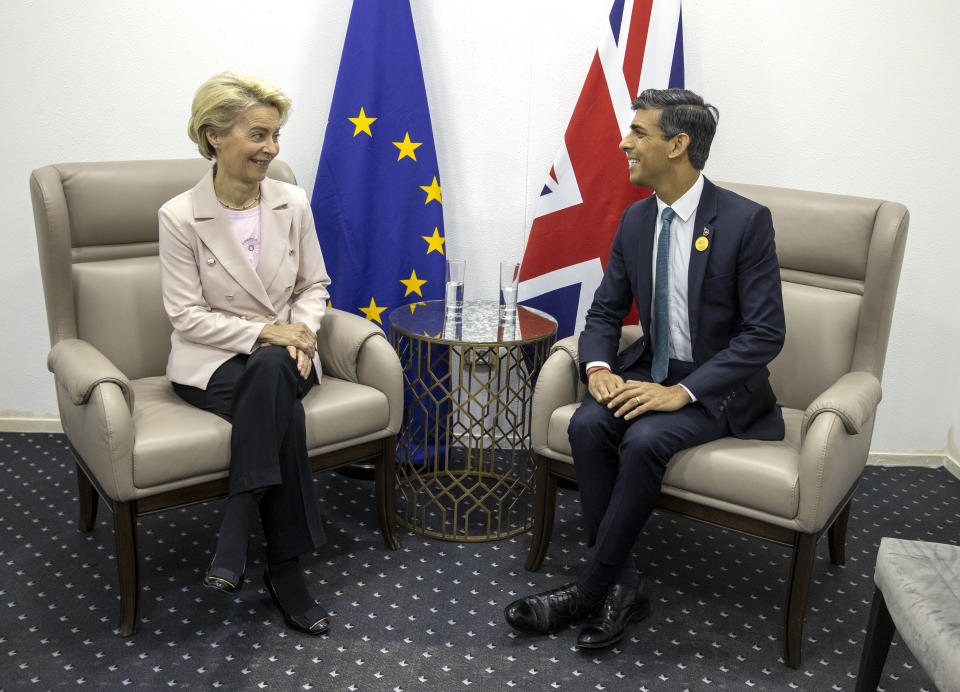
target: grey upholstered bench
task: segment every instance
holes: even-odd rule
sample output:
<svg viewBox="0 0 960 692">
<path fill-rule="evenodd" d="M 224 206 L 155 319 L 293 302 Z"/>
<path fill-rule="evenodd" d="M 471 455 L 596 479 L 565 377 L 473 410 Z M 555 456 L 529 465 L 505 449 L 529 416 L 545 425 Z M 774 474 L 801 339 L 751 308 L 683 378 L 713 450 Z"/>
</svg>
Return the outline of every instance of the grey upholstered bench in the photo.
<svg viewBox="0 0 960 692">
<path fill-rule="evenodd" d="M 886 538 L 881 539 L 874 578 L 876 586 L 869 625 L 858 676 L 857 690 L 876 690 L 894 631 L 898 631 L 902 639 L 941 692 L 960 692 L 960 546 Z"/>
</svg>

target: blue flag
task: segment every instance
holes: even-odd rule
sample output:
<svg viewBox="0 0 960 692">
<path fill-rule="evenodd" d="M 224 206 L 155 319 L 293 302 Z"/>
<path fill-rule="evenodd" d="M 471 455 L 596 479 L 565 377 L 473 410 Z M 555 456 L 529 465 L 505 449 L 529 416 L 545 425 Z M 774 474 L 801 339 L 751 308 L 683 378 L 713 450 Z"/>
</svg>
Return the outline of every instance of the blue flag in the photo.
<svg viewBox="0 0 960 692">
<path fill-rule="evenodd" d="M 441 186 L 415 31 L 408 0 L 357 0 L 353 3 L 313 192 L 312 207 L 319 239 L 331 279 L 331 306 L 348 312 L 359 313 L 385 328 L 388 312 L 408 303 L 413 311 L 419 301 L 442 298 L 445 266 Z"/>
</svg>

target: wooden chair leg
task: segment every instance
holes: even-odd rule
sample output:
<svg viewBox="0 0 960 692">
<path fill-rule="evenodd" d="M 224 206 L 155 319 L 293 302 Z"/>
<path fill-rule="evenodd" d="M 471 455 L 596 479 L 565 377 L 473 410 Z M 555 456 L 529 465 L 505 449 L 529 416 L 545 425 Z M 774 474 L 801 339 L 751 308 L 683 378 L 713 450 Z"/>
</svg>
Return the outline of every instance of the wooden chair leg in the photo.
<svg viewBox="0 0 960 692">
<path fill-rule="evenodd" d="M 525 568 L 530 571 L 537 571 L 544 561 L 552 535 L 556 498 L 557 481 L 555 476 L 550 472 L 551 460 L 538 454 L 536 460 L 535 483 L 533 510 L 533 534 Z"/>
<path fill-rule="evenodd" d="M 786 610 L 785 643 L 785 655 L 788 665 L 792 668 L 800 668 L 803 626 L 807 596 L 815 559 L 817 536 L 813 534 L 797 533 L 794 538 L 794 545 L 790 579 Z"/>
<path fill-rule="evenodd" d="M 116 560 L 118 569 L 121 605 L 121 612 L 119 634 L 125 637 L 134 634 L 137 628 L 141 592 L 135 502 L 113 502 Z"/>
<path fill-rule="evenodd" d="M 893 622 L 881 591 L 875 588 L 864 647 L 861 656 L 856 686 L 856 692 L 873 692 L 877 689 L 895 629 Z"/>
<path fill-rule="evenodd" d="M 375 465 L 375 493 L 378 521 L 384 542 L 389 549 L 396 550 L 400 547 L 398 538 L 395 532 L 396 515 L 395 502 L 396 456 L 396 437 L 384 441 L 381 458 Z"/>
<path fill-rule="evenodd" d="M 98 505 L 98 494 L 80 464 L 76 464 L 76 471 L 78 490 L 78 499 L 79 507 L 77 527 L 80 532 L 89 532 L 94 528 L 96 520 Z"/>
<path fill-rule="evenodd" d="M 850 499 L 838 515 L 828 532 L 828 537 L 829 553 L 832 564 L 839 565 L 845 565 L 845 549 L 846 531 L 851 509 L 852 499 Z"/>
</svg>

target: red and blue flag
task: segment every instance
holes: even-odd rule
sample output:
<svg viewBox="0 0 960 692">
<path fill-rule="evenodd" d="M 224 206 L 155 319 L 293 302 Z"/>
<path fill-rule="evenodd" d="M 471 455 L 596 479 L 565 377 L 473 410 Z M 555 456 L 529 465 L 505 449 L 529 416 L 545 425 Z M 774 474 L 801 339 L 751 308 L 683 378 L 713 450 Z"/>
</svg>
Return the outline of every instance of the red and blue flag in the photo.
<svg viewBox="0 0 960 692">
<path fill-rule="evenodd" d="M 629 183 L 626 158 L 617 146 L 633 120 L 631 101 L 646 88 L 683 88 L 684 77 L 681 0 L 617 0 L 612 7 L 603 34 L 549 175 L 541 192 L 521 268 L 519 298 L 523 304 L 544 310 L 559 320 L 558 337 L 569 336 L 583 329 L 586 313 L 600 282 L 620 216 L 627 205 L 652 193 Z"/>
</svg>

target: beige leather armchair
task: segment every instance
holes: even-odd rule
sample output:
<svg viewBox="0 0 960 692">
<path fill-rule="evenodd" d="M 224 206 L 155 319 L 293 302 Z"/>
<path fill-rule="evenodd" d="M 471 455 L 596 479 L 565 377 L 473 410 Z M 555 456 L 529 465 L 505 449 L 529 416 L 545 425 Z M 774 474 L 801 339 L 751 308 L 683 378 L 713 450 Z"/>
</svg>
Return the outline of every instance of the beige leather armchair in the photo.
<svg viewBox="0 0 960 692">
<path fill-rule="evenodd" d="M 770 208 L 775 226 L 787 328 L 785 347 L 770 367 L 773 388 L 783 409 L 787 436 L 777 442 L 725 438 L 682 451 L 673 457 L 666 470 L 659 507 L 687 516 L 793 547 L 786 607 L 785 659 L 792 668 L 800 666 L 803 618 L 818 537 L 829 530 L 830 557 L 834 564 L 844 563 L 845 532 L 855 488 L 866 462 L 881 390 L 880 384 L 908 225 L 908 211 L 900 204 L 883 201 L 762 186 L 719 183 Z M 557 478 L 576 480 L 566 427 L 587 390 L 578 377 L 576 336 L 559 341 L 540 373 L 533 400 L 531 439 L 537 458 L 533 538 L 526 565 L 530 571 L 540 568 L 552 534 Z M 640 336 L 639 326 L 624 328 L 621 349 Z"/>
<path fill-rule="evenodd" d="M 34 170 L 30 182 L 51 344 L 47 367 L 54 373 L 61 422 L 76 457 L 80 511 L 79 530 L 93 529 L 99 496 L 112 508 L 121 599 L 120 633 L 126 637 L 136 631 L 140 599 L 137 520 L 141 515 L 225 496 L 231 426 L 219 417 L 188 405 L 177 396 L 164 374 L 172 329 L 162 306 L 158 254 L 158 209 L 166 200 L 192 187 L 211 166 L 204 159 L 61 164 Z M 303 401 L 307 420 L 307 444 L 314 471 L 330 469 L 361 461 L 374 461 L 376 502 L 381 532 L 387 546 L 395 549 L 393 463 L 403 403 L 401 365 L 381 330 L 362 318 L 330 308 L 319 333 L 318 350 L 324 371 L 322 381 Z M 295 183 L 290 167 L 274 160 L 270 176 Z"/>
</svg>

